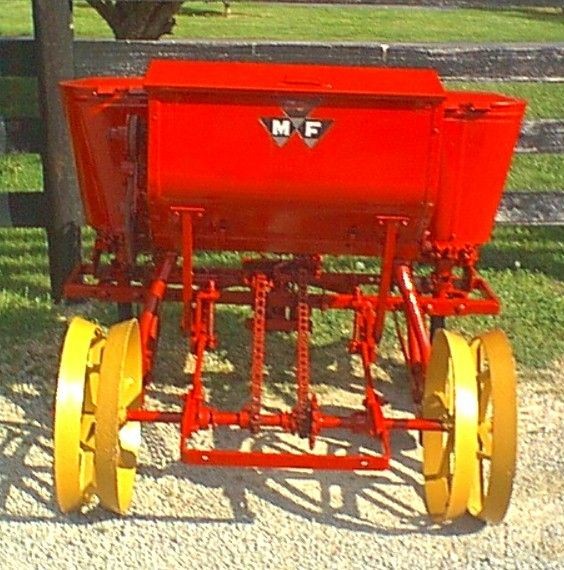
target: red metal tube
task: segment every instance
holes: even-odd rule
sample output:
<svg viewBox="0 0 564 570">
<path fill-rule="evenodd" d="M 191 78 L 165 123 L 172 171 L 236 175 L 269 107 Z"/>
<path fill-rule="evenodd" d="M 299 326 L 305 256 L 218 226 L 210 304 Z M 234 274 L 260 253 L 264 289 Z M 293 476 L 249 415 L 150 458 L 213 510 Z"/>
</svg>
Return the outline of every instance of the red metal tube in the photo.
<svg viewBox="0 0 564 570">
<path fill-rule="evenodd" d="M 385 422 L 387 429 L 405 430 L 428 431 L 445 431 L 447 428 L 443 423 L 437 420 L 429 420 L 420 418 L 404 419 L 394 419 L 386 418 Z"/>
<path fill-rule="evenodd" d="M 405 308 L 409 329 L 412 330 L 419 347 L 422 364 L 426 367 L 429 361 L 431 348 L 430 341 L 430 336 L 425 325 L 422 311 L 419 302 L 419 295 L 414 284 L 409 266 L 405 264 L 397 264 L 395 267 L 395 278 L 405 304 Z"/>
<path fill-rule="evenodd" d="M 389 297 L 393 274 L 393 261 L 395 254 L 399 220 L 395 219 L 386 219 L 379 222 L 385 224 L 386 227 L 384 247 L 382 257 L 382 267 L 378 295 L 378 302 L 376 306 L 376 310 L 374 334 L 377 344 L 381 339 L 384 327 L 384 323 L 388 297 Z"/>
<path fill-rule="evenodd" d="M 167 253 L 158 270 L 147 292 L 145 299 L 144 308 L 139 320 L 141 342 L 143 357 L 143 373 L 144 379 L 148 378 L 152 369 L 155 347 L 158 335 L 158 322 L 159 318 L 158 313 L 160 304 L 165 297 L 167 288 L 167 281 L 176 261 L 177 255 L 172 253 Z"/>
<path fill-rule="evenodd" d="M 167 412 L 154 410 L 135 409 L 131 410 L 128 410 L 127 417 L 128 421 L 152 422 L 159 423 L 180 423 L 182 418 L 182 413 L 178 412 Z"/>
</svg>

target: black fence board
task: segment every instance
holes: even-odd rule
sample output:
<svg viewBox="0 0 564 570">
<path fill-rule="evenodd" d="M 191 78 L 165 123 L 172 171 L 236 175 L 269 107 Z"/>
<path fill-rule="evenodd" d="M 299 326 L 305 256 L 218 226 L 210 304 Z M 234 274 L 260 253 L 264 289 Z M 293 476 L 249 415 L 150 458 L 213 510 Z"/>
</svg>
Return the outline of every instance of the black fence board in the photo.
<svg viewBox="0 0 564 570">
<path fill-rule="evenodd" d="M 536 121 L 526 121 L 523 125 L 517 148 L 517 152 L 533 153 L 564 153 L 564 119 L 547 119 Z"/>
<path fill-rule="evenodd" d="M 41 153 L 43 142 L 42 124 L 40 118 L 4 118 L 0 117 L 0 155 L 14 152 L 27 153 Z"/>
<path fill-rule="evenodd" d="M 48 215 L 46 198 L 44 192 L 11 192 L 9 193 L 0 193 L 0 227 L 27 228 L 42 228 L 46 227 Z"/>
<path fill-rule="evenodd" d="M 28 38 L 15 38 L 5 37 L 0 39 L 0 77 L 5 76 L 12 76 L 33 77 L 37 75 L 37 63 L 34 39 Z"/>
<path fill-rule="evenodd" d="M 501 224 L 518 225 L 549 226 L 560 226 L 564 225 L 564 190 L 560 191 L 544 192 L 509 192 L 504 194 L 501 204 L 496 217 L 496 222 Z"/>
<path fill-rule="evenodd" d="M 96 75 L 122 75 L 143 74 L 149 61 L 154 58 L 244 61 L 289 62 L 303 62 L 340 65 L 380 65 L 436 68 L 444 78 L 457 79 L 564 81 L 564 43 L 536 44 L 400 44 L 359 43 L 254 41 L 142 41 L 80 40 L 75 42 L 75 72 L 77 76 Z M 0 43 L 0 75 L 34 75 L 36 66 L 32 39 L 24 38 L 1 38 Z"/>
</svg>

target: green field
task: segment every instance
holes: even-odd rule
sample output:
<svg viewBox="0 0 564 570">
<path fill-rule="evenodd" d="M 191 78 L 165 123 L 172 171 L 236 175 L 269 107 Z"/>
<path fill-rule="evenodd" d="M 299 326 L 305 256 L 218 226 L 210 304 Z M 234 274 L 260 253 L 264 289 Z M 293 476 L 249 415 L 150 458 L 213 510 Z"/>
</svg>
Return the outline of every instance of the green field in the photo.
<svg viewBox="0 0 564 570">
<path fill-rule="evenodd" d="M 421 10 L 263 5 L 242 2 L 235 5 L 233 17 L 223 18 L 219 3 L 188 2 L 178 20 L 176 38 L 268 38 L 306 40 L 435 41 L 564 41 L 564 20 L 561 12 L 533 10 L 497 11 L 467 10 L 437 11 Z M 523 378 L 539 377 L 545 369 L 560 369 L 564 352 L 564 233 L 561 229 L 499 227 L 493 241 L 484 248 L 481 265 L 483 272 L 503 300 L 503 315 L 497 318 L 461 319 L 451 325 L 469 334 L 499 324 L 508 332 L 514 343 Z M 0 377 L 12 377 L 42 372 L 55 366 L 60 335 L 69 314 L 84 312 L 106 324 L 114 319 L 113 307 L 98 305 L 54 307 L 49 299 L 45 237 L 41 230 L 0 230 Z M 528 118 L 546 118 L 564 116 L 564 85 L 527 83 L 449 83 L 449 87 L 495 90 L 526 98 L 529 102 Z M 516 157 L 508 183 L 509 189 L 564 189 L 564 156 L 521 155 Z M 350 331 L 349 316 L 326 315 L 316 318 L 315 351 L 319 362 L 314 369 L 316 381 L 326 382 L 326 364 L 345 357 L 346 338 Z M 40 188 L 42 183 L 40 163 L 37 156 L 29 155 L 0 156 L 0 191 Z M 0 81 L 0 116 L 37 116 L 37 108 L 34 81 L 27 79 L 5 78 Z M 223 308 L 219 316 L 223 328 L 222 347 L 240 361 L 248 343 L 247 333 L 241 334 L 243 315 L 238 311 Z M 0 35 L 29 35 L 32 29 L 28 0 L 13 0 L 0 17 Z M 75 8 L 75 28 L 78 37 L 109 37 L 108 27 L 80 1 Z M 176 363 L 183 358 L 182 344 L 167 342 L 163 344 L 163 356 Z M 276 342 L 270 360 L 288 359 L 288 343 Z M 389 333 L 384 344 L 384 356 L 398 353 Z M 176 322 L 172 319 L 164 332 L 170 336 L 176 331 Z M 205 260 L 225 262 L 227 257 L 209 255 Z M 179 311 L 173 306 L 166 313 L 176 319 Z"/>
</svg>

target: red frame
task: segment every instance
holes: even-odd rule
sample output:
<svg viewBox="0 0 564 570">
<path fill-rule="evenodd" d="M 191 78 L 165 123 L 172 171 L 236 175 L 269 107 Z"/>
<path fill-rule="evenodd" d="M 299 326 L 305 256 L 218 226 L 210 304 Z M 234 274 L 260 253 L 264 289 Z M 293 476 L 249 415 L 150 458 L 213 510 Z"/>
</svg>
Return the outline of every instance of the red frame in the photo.
<svg viewBox="0 0 564 570">
<path fill-rule="evenodd" d="M 392 430 L 440 430 L 444 427 L 437 421 L 420 418 L 406 420 L 385 417 L 371 371 L 371 364 L 376 360 L 378 343 L 382 335 L 385 316 L 389 312 L 404 314 L 407 331 L 406 339 L 398 325 L 398 333 L 412 380 L 414 402 L 420 402 L 424 375 L 430 352 L 430 333 L 427 326 L 427 317 L 475 314 L 496 314 L 499 310 L 499 300 L 474 268 L 475 255 L 465 264 L 443 259 L 432 264 L 434 271 L 428 277 L 414 277 L 412 264 L 397 258 L 396 244 L 401 238 L 403 219 L 395 217 L 382 217 L 379 221 L 385 228 L 381 275 L 362 273 L 324 273 L 321 256 L 310 256 L 266 261 L 262 258 L 246 260 L 241 269 L 211 268 L 199 269 L 192 266 L 192 238 L 193 218 L 201 215 L 201 210 L 185 208 L 176 210 L 181 219 L 183 238 L 182 258 L 175 252 L 161 253 L 156 267 L 138 265 L 130 271 L 130 283 L 125 284 L 119 266 L 100 264 L 101 250 L 94 255 L 94 263 L 80 265 L 65 285 L 65 293 L 68 298 L 92 297 L 112 301 L 141 303 L 140 323 L 145 383 L 151 380 L 159 329 L 160 307 L 164 300 L 182 302 L 184 309 L 183 326 L 196 359 L 195 370 L 181 413 L 156 411 L 143 407 L 129 412 L 129 419 L 138 421 L 178 423 L 181 431 L 180 446 L 182 461 L 198 465 L 367 470 L 387 469 L 391 457 L 390 438 Z M 307 292 L 312 285 L 324 291 L 307 294 L 304 300 L 309 310 L 350 310 L 354 316 L 353 337 L 349 344 L 349 351 L 360 355 L 364 369 L 365 385 L 364 409 L 347 416 L 336 416 L 323 413 L 314 394 L 309 395 L 309 375 L 307 379 L 306 433 L 303 428 L 303 410 L 298 409 L 270 414 L 252 414 L 251 404 L 239 411 L 219 410 L 206 404 L 202 373 L 205 352 L 216 347 L 217 341 L 214 325 L 214 309 L 217 304 L 253 305 L 256 301 L 255 279 L 259 275 L 266 276 L 269 290 L 266 294 L 272 314 L 264 316 L 264 330 L 297 330 L 296 317 L 281 317 L 280 308 L 290 309 L 298 304 L 298 292 L 288 290 L 288 284 L 301 283 Z M 381 453 L 374 455 L 365 454 L 342 457 L 311 454 L 244 452 L 233 450 L 196 450 L 189 447 L 190 438 L 197 430 L 234 426 L 254 432 L 275 428 L 309 438 L 312 448 L 320 432 L 330 429 L 345 429 L 374 437 L 380 443 Z M 251 386 L 260 394 L 262 380 L 251 379 Z M 251 369 L 256 368 L 257 353 L 252 351 Z M 377 287 L 377 292 L 362 292 L 366 286 Z M 462 277 L 455 277 L 456 266 L 462 269 Z M 394 285 L 399 293 L 391 292 Z"/>
</svg>

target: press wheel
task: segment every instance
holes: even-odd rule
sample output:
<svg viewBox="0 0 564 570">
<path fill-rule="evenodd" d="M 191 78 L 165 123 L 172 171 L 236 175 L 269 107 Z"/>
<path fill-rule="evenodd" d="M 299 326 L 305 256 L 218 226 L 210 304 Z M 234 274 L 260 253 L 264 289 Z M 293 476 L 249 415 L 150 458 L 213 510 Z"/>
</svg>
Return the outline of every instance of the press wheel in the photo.
<svg viewBox="0 0 564 570">
<path fill-rule="evenodd" d="M 94 491 L 95 478 L 94 473 L 95 429 L 96 396 L 99 382 L 100 362 L 105 343 L 104 333 L 98 326 L 76 316 L 70 323 L 64 340 L 57 382 L 54 417 L 54 474 L 56 499 L 61 511 L 66 512 L 78 509 Z"/>
<path fill-rule="evenodd" d="M 139 449 L 141 441 L 141 427 L 139 422 L 127 421 L 127 411 L 140 406 L 142 387 L 142 362 L 139 326 L 136 318 L 113 325 L 108 332 L 104 356 L 102 361 L 100 377 L 101 388 L 98 394 L 98 404 L 96 410 L 96 460 L 95 465 L 97 493 L 103 506 L 110 510 L 121 514 L 125 513 L 131 503 Z"/>
<path fill-rule="evenodd" d="M 491 523 L 499 523 L 504 517 L 509 505 L 516 463 L 517 417 L 516 384 L 516 373 L 510 344 L 505 334 L 500 330 L 493 330 L 472 340 L 471 347 L 477 372 L 477 384 L 479 408 L 478 419 L 478 461 L 475 467 L 474 482 L 468 504 L 468 510 L 471 514 Z"/>
<path fill-rule="evenodd" d="M 422 438 L 423 448 L 423 464 L 425 500 L 429 514 L 435 521 L 443 521 L 456 518 L 466 511 L 477 460 L 477 422 L 478 412 L 475 368 L 472 353 L 466 341 L 459 334 L 438 329 L 433 340 L 431 355 L 426 376 L 422 410 L 424 418 L 444 421 L 446 431 L 425 431 Z"/>
</svg>

